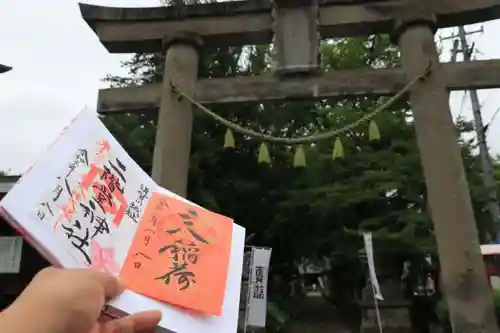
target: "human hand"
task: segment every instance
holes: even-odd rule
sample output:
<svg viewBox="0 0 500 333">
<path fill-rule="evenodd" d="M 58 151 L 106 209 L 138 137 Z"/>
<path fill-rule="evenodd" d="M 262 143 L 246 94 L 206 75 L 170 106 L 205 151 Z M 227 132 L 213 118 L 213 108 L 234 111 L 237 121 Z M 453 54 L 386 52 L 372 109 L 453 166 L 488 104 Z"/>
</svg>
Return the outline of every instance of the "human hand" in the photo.
<svg viewBox="0 0 500 333">
<path fill-rule="evenodd" d="M 3 332 L 9 332 L 9 328 L 16 333 L 116 333 L 153 332 L 161 318 L 161 311 L 148 311 L 105 322 L 98 321 L 103 307 L 108 299 L 118 296 L 123 290 L 119 282 L 115 277 L 88 269 L 65 269 L 47 268 L 38 273 L 11 307 L 10 307 L 0 315 L 0 326 Z"/>
</svg>

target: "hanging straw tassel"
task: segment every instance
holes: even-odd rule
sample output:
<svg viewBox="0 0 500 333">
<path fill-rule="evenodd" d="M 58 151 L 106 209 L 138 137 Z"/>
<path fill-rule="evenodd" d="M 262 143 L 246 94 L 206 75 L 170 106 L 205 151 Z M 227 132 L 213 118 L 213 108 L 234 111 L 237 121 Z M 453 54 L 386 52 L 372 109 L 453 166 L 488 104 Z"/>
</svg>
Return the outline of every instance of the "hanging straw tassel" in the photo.
<svg viewBox="0 0 500 333">
<path fill-rule="evenodd" d="M 224 148 L 235 148 L 235 141 L 232 130 L 228 128 L 226 131 L 225 135 L 224 144 Z"/>
<path fill-rule="evenodd" d="M 380 132 L 378 127 L 375 121 L 373 120 L 371 120 L 369 126 L 369 140 L 371 141 L 380 140 Z"/>
<path fill-rule="evenodd" d="M 259 149 L 258 159 L 258 163 L 263 163 L 270 164 L 271 162 L 269 151 L 267 146 L 265 142 L 262 142 Z"/>
<path fill-rule="evenodd" d="M 341 141 L 340 138 L 337 138 L 334 143 L 332 158 L 334 160 L 338 158 L 344 158 L 344 149 Z"/>
<path fill-rule="evenodd" d="M 295 153 L 293 162 L 293 166 L 296 167 L 306 167 L 306 159 L 305 152 L 302 145 L 299 145 L 296 150 Z"/>
</svg>

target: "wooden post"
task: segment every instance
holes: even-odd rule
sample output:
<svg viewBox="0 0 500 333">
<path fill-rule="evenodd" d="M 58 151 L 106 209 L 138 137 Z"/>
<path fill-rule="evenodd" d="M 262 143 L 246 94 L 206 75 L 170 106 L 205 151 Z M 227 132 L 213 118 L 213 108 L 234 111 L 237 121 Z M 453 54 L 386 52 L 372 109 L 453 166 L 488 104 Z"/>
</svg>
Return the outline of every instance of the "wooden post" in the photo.
<svg viewBox="0 0 500 333">
<path fill-rule="evenodd" d="M 188 175 L 193 119 L 191 102 L 180 98 L 173 92 L 171 84 L 175 84 L 186 93 L 193 97 L 198 74 L 199 58 L 198 48 L 202 45 L 201 39 L 196 35 L 184 31 L 169 35 L 164 41 L 164 46 L 166 50 L 166 55 L 162 91 L 162 95 L 159 112 L 155 146 L 154 150 L 152 178 L 161 186 L 181 196 L 186 197 L 187 193 Z"/>
<path fill-rule="evenodd" d="M 480 251 L 478 235 L 467 182 L 464 171 L 460 149 L 457 143 L 456 131 L 449 107 L 449 96 L 442 67 L 439 63 L 434 37 L 436 27 L 433 15 L 427 12 L 425 1 L 415 0 L 401 16 L 401 21 L 397 23 L 396 36 L 401 52 L 402 67 L 409 80 L 422 73 L 428 65 L 432 63 L 432 70 L 428 79 L 417 83 L 411 91 L 410 97 L 428 195 L 441 264 L 441 277 L 450 312 L 450 317 L 454 333 L 488 332 L 498 332 L 491 294 L 488 286 L 484 263 Z"/>
</svg>

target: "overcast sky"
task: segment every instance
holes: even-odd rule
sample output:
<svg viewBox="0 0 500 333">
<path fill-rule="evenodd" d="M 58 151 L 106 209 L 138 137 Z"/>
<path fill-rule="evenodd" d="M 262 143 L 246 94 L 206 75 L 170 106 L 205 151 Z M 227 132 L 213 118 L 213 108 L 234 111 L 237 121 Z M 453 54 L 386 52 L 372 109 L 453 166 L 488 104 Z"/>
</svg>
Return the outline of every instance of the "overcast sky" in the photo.
<svg viewBox="0 0 500 333">
<path fill-rule="evenodd" d="M 74 115 L 86 106 L 95 110 L 98 89 L 105 86 L 100 80 L 107 74 L 125 74 L 119 63 L 130 55 L 111 55 L 102 47 L 94 33 L 81 18 L 76 0 L 0 0 L 0 63 L 14 67 L 10 73 L 0 75 L 0 169 L 17 175 L 27 169 L 48 146 Z M 469 36 L 469 42 L 474 41 L 481 54 L 476 55 L 478 59 L 500 58 L 500 46 L 495 35 L 500 32 L 500 21 L 484 23 L 484 34 Z M 480 99 L 483 103 L 483 120 L 488 123 L 500 104 L 500 92 L 496 90 L 480 91 Z M 156 6 L 160 0 L 88 0 L 82 2 L 113 6 Z M 472 116 L 468 98 L 463 101 L 463 93 L 457 92 L 452 95 L 452 107 L 454 115 L 461 114 L 470 120 Z M 488 138 L 492 153 L 500 154 L 500 117 L 491 125 Z M 451 28 L 438 34 L 445 36 L 454 32 Z M 451 44 L 447 41 L 444 49 L 451 49 Z M 480 26 L 472 26 L 468 30 L 475 30 Z M 449 55 L 447 51 L 444 57 L 449 61 Z"/>
</svg>

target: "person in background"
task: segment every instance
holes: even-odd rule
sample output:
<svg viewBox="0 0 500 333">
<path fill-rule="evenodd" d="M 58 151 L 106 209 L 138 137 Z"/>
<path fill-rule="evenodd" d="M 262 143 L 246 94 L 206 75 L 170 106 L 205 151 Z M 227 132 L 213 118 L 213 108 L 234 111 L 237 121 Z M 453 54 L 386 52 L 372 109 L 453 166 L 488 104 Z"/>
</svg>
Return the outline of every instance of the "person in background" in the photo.
<svg viewBox="0 0 500 333">
<path fill-rule="evenodd" d="M 161 311 L 147 311 L 130 315 L 119 319 L 105 318 L 101 313 L 106 301 L 120 295 L 123 289 L 119 282 L 115 277 L 89 269 L 67 269 L 47 268 L 39 272 L 14 303 L 4 311 L 0 313 L 0 332 L 5 333 L 141 333 L 154 332 L 161 318 Z"/>
</svg>

